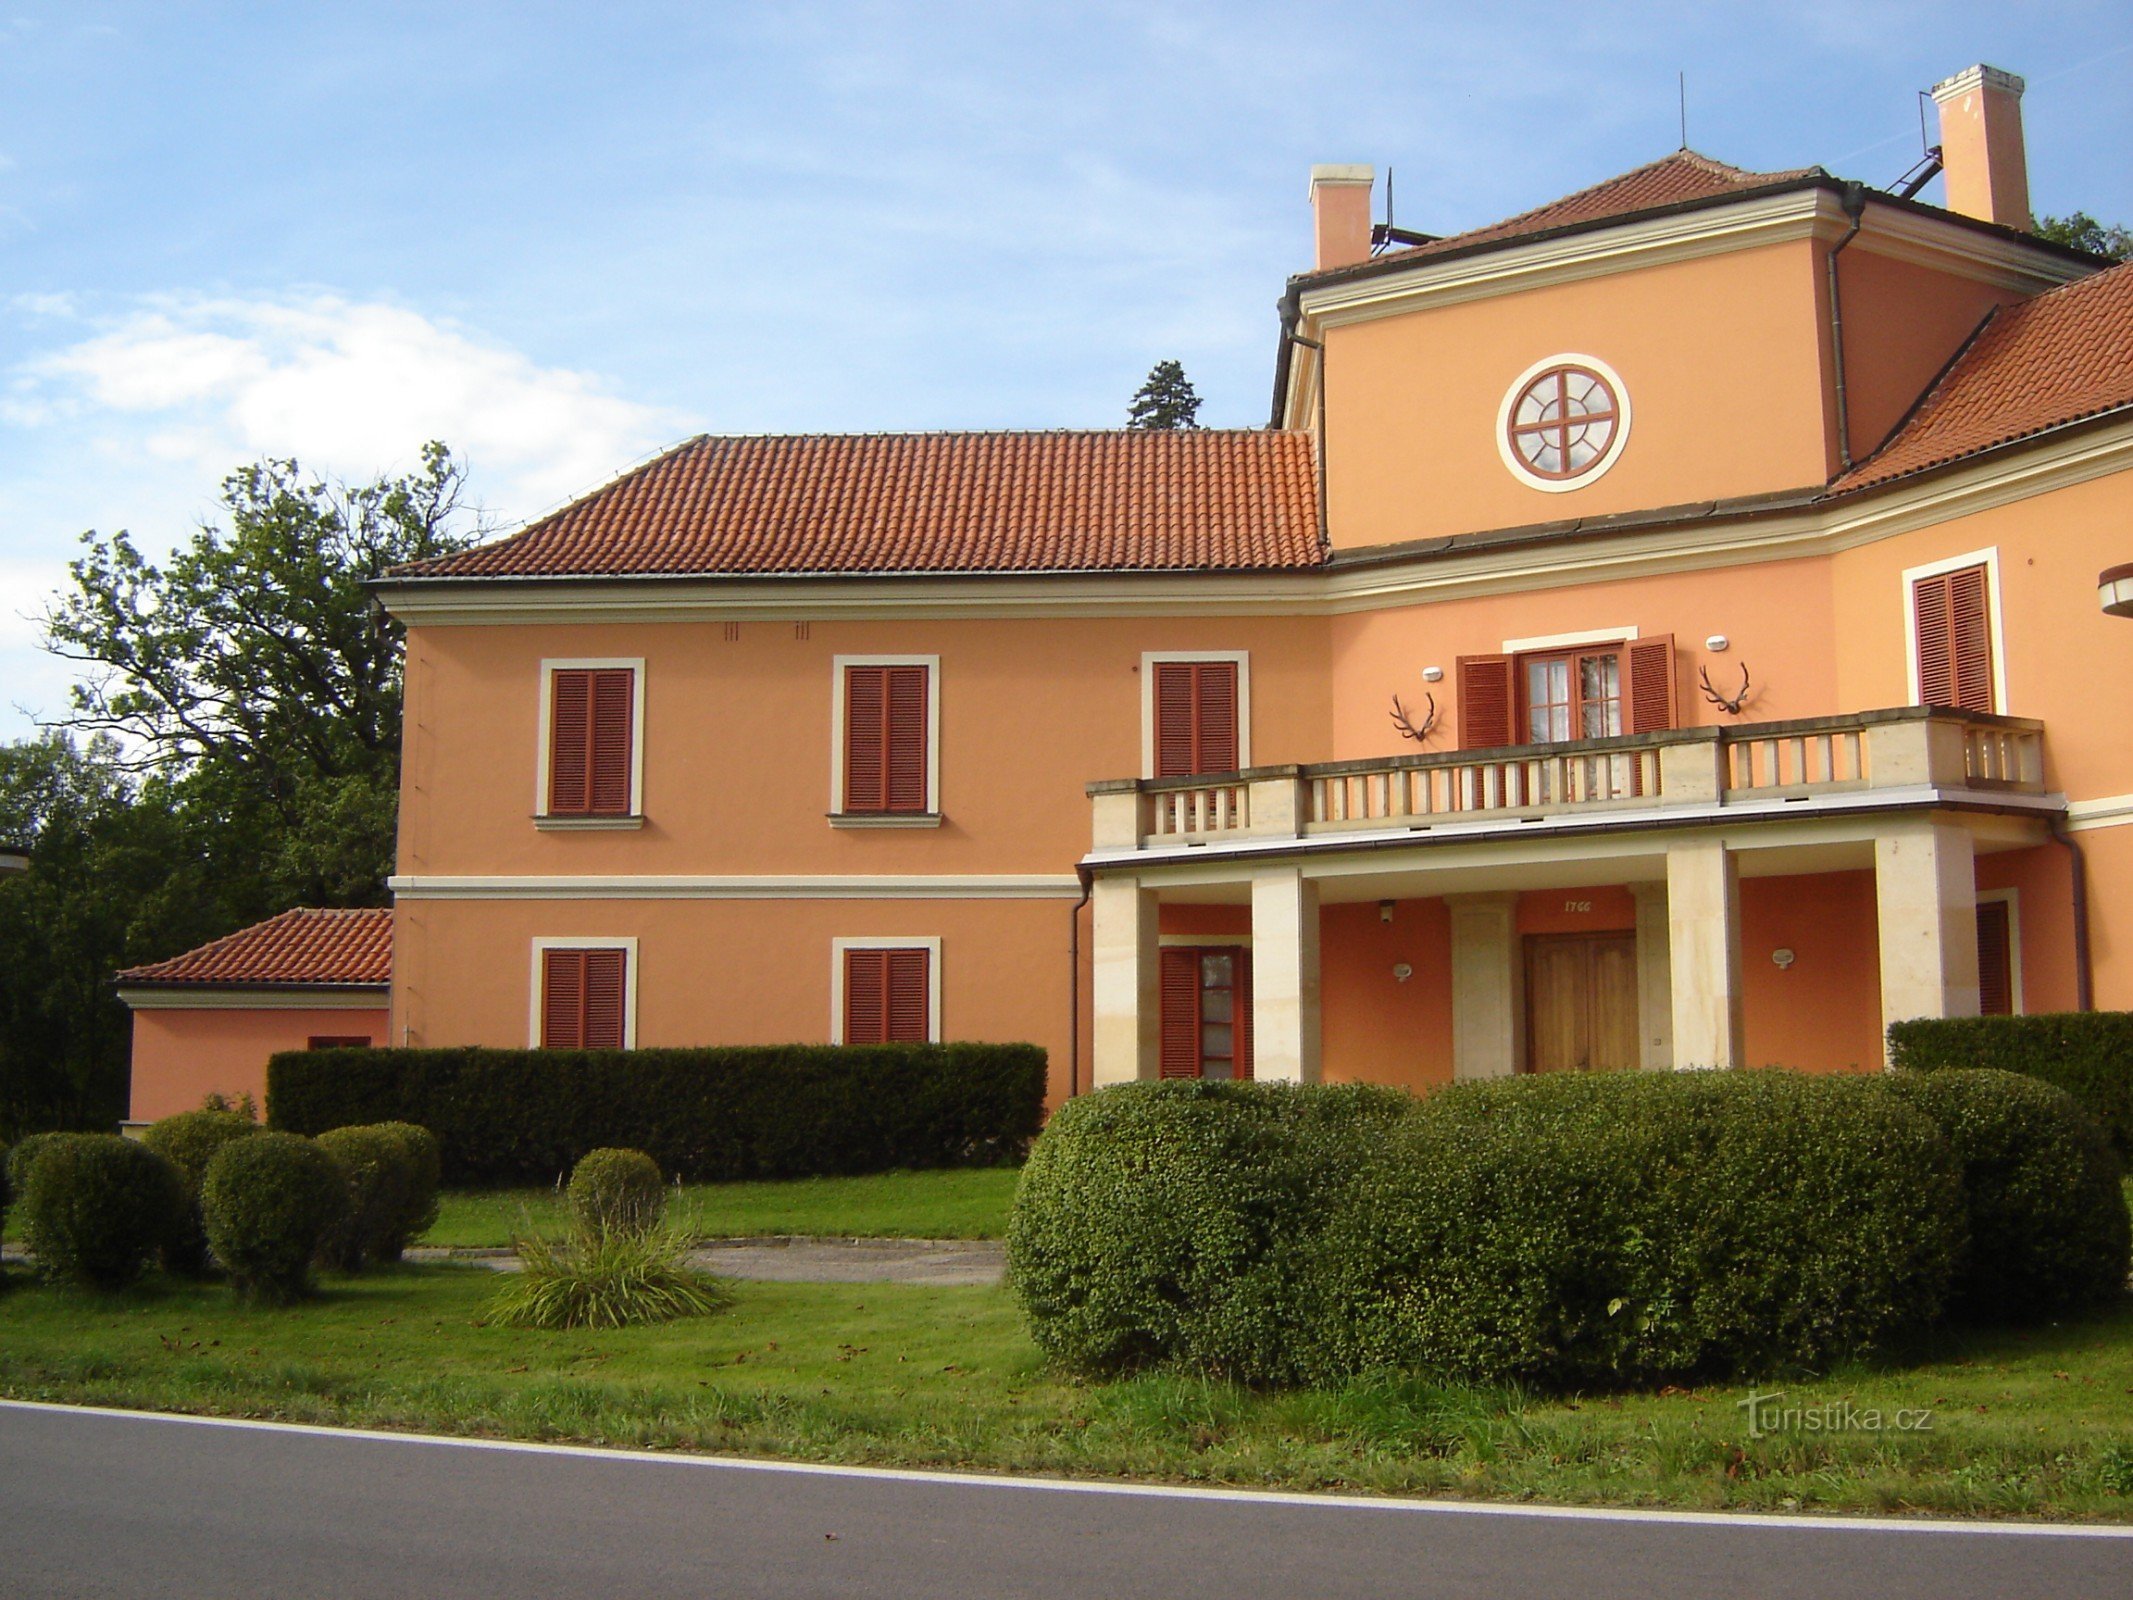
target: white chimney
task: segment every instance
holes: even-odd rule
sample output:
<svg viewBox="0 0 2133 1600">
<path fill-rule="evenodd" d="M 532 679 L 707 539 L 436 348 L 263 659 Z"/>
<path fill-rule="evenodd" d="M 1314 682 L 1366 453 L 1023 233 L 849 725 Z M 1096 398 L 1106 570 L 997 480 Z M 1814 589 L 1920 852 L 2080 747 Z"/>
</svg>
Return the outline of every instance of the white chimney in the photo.
<svg viewBox="0 0 2133 1600">
<path fill-rule="evenodd" d="M 1369 164 L 1353 165 L 1315 165 L 1311 168 L 1310 198 L 1314 213 L 1315 247 L 1314 271 L 1322 271 L 1367 261 L 1371 254 L 1371 201 L 1375 169 Z"/>
<path fill-rule="evenodd" d="M 2023 78 L 1990 66 L 1977 65 L 1932 87 L 1939 114 L 1947 207 L 1961 214 L 2027 232 L 2032 227 L 2020 102 L 2025 86 Z"/>
</svg>

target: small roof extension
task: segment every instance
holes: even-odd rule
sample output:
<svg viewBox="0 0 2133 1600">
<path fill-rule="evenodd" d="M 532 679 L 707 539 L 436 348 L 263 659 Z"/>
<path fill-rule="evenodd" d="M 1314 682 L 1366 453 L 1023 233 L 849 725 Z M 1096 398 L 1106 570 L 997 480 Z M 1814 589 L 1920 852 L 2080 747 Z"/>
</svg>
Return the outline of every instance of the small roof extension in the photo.
<svg viewBox="0 0 2133 1600">
<path fill-rule="evenodd" d="M 126 969 L 116 976 L 121 989 L 326 989 L 386 991 L 391 981 L 392 914 L 389 909 L 299 909 L 291 910 L 167 960 Z"/>
</svg>

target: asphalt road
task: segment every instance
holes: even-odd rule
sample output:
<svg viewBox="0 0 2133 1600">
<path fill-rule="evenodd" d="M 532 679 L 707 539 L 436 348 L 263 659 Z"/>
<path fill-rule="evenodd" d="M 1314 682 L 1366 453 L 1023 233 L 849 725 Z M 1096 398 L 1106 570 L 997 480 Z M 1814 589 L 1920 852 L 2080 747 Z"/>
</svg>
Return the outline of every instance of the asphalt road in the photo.
<svg viewBox="0 0 2133 1600">
<path fill-rule="evenodd" d="M 868 1472 L 248 1425 L 0 1403 L 0 1593 L 17 1600 L 54 1596 L 497 1597 L 501 1600 L 662 1597 L 1129 1597 L 1313 1600 L 1399 1596 L 1680 1600 L 1826 1597 L 2049 1600 L 2133 1595 L 2133 1532 L 1564 1512 L 1424 1503 L 1065 1485 L 1036 1481 Z"/>
</svg>

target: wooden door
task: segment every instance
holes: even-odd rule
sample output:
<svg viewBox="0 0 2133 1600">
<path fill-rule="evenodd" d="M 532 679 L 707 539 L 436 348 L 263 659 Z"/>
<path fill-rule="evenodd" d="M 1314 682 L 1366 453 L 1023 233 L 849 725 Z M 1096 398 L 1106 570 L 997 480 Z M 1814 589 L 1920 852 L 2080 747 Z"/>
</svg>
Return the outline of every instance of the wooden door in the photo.
<svg viewBox="0 0 2133 1600">
<path fill-rule="evenodd" d="M 1528 1032 L 1528 1070 L 1616 1070 L 1639 1065 L 1635 940 L 1631 933 L 1529 936 L 1525 943 Z"/>
</svg>

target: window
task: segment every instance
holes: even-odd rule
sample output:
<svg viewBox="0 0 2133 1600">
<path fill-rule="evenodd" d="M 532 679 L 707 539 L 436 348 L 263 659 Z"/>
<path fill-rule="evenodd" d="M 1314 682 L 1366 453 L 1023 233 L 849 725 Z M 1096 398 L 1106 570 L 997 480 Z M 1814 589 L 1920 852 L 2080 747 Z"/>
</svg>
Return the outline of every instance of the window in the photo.
<svg viewBox="0 0 2133 1600">
<path fill-rule="evenodd" d="M 938 825 L 938 657 L 838 657 L 835 666 L 832 820 L 858 824 Z"/>
<path fill-rule="evenodd" d="M 374 1041 L 367 1035 L 323 1035 L 308 1037 L 306 1048 L 310 1051 L 347 1048 L 369 1048 Z"/>
<path fill-rule="evenodd" d="M 1559 355 L 1535 364 L 1513 381 L 1498 411 L 1498 447 L 1511 473 L 1529 486 L 1552 492 L 1574 489 L 1604 474 L 1619 456 L 1627 438 L 1631 414 L 1621 379 L 1609 366 L 1588 355 Z"/>
<path fill-rule="evenodd" d="M 1675 726 L 1676 686 L 1672 636 L 1538 648 L 1493 656 L 1460 657 L 1457 662 L 1459 744 L 1463 748 L 1487 748 L 1520 743 L 1553 743 L 1661 731 Z"/>
<path fill-rule="evenodd" d="M 921 1043 L 937 1041 L 940 1035 L 939 939 L 903 940 L 834 939 L 832 1040 L 840 1044 Z"/>
<path fill-rule="evenodd" d="M 536 940 L 534 943 L 534 1002 L 530 1028 L 534 1047 L 547 1049 L 628 1049 L 635 1045 L 634 940 Z"/>
<path fill-rule="evenodd" d="M 1250 950 L 1244 946 L 1165 947 L 1160 954 L 1160 1035 L 1159 1074 L 1164 1078 L 1250 1079 L 1253 1075 L 1251 1021 Z"/>
<path fill-rule="evenodd" d="M 1982 1015 L 2010 1015 L 2022 1012 L 2020 985 L 2019 939 L 2016 918 L 2016 891 L 2006 890 L 1980 895 L 1976 909 L 1980 986 L 1980 1011 Z"/>
<path fill-rule="evenodd" d="M 540 790 L 536 814 L 542 821 L 630 823 L 638 818 L 642 755 L 637 735 L 642 716 L 642 661 L 553 661 L 544 663 Z"/>
<path fill-rule="evenodd" d="M 1250 764 L 1248 655 L 1244 652 L 1210 652 L 1199 654 L 1154 652 L 1143 654 L 1143 764 L 1145 776 L 1163 778 L 1236 771 Z"/>
<path fill-rule="evenodd" d="M 1915 698 L 1918 704 L 1992 713 L 1998 709 L 1996 645 L 1990 563 L 1973 557 L 1936 569 L 1920 569 L 1909 574 Z"/>
</svg>

